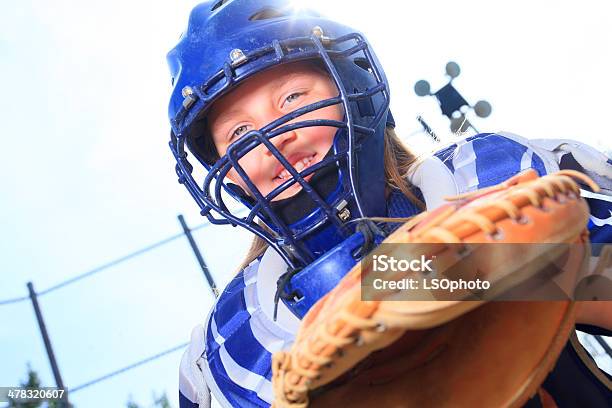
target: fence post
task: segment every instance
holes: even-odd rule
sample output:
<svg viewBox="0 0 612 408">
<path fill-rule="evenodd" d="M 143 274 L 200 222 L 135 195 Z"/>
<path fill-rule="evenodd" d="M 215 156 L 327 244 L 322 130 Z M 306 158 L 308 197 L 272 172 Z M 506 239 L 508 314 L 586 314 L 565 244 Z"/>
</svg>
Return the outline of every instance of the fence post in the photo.
<svg viewBox="0 0 612 408">
<path fill-rule="evenodd" d="M 216 299 L 219 295 L 219 291 L 208 268 L 200 251 L 191 233 L 190 229 L 187 225 L 185 220 L 182 214 L 178 214 L 178 219 L 189 242 L 198 262 L 211 289 Z"/>
<path fill-rule="evenodd" d="M 58 388 L 65 390 L 65 388 L 53 350 L 43 318 L 38 302 L 36 293 L 32 282 L 28 282 L 27 286 L 39 326 L 41 332 L 48 357 L 50 362 L 53 375 Z M 69 406 L 68 398 L 66 395 L 65 406 Z"/>
</svg>

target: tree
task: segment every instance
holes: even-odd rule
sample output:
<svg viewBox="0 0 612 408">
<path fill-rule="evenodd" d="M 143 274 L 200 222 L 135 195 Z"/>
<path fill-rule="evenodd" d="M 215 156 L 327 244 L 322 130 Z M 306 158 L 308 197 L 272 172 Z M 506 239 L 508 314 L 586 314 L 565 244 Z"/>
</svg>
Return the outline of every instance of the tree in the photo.
<svg viewBox="0 0 612 408">
<path fill-rule="evenodd" d="M 26 382 L 21 382 L 19 386 L 25 388 L 40 388 L 40 380 L 38 375 L 31 367 L 28 362 L 27 368 L 28 372 L 27 377 L 28 375 Z M 41 406 L 42 402 L 38 401 L 34 402 L 17 402 L 13 399 L 9 397 L 9 408 L 37 408 Z"/>
<path fill-rule="evenodd" d="M 172 407 L 165 392 L 160 396 L 158 398 L 154 392 L 153 394 L 153 398 L 154 404 L 153 406 L 157 408 L 172 408 Z M 141 408 L 141 406 L 132 399 L 132 396 L 130 396 L 126 405 L 126 408 Z"/>
<path fill-rule="evenodd" d="M 51 401 L 45 402 L 41 401 L 29 402 L 18 402 L 13 399 L 9 398 L 9 404 L 7 408 L 76 408 L 71 404 L 67 404 L 63 401 Z M 31 367 L 29 363 L 27 366 L 27 380 L 21 382 L 19 386 L 23 388 L 40 388 L 41 384 L 40 379 L 36 371 L 34 371 Z M 159 397 L 153 392 L 153 407 L 158 408 L 172 408 L 172 407 L 166 394 L 164 391 Z M 133 400 L 131 396 L 130 396 L 126 405 L 127 408 L 141 408 L 141 406 Z"/>
<path fill-rule="evenodd" d="M 72 404 L 68 405 L 63 401 L 45 401 L 23 402 L 18 402 L 13 399 L 9 398 L 9 403 L 8 408 L 38 408 L 43 406 L 47 408 L 75 408 Z M 19 387 L 26 388 L 40 388 L 41 386 L 40 379 L 36 371 L 32 369 L 28 362 L 27 369 L 27 380 L 20 383 Z"/>
<path fill-rule="evenodd" d="M 167 396 L 165 392 L 159 397 L 160 398 L 155 399 L 155 406 L 159 407 L 160 408 L 172 408 L 169 401 Z"/>
</svg>

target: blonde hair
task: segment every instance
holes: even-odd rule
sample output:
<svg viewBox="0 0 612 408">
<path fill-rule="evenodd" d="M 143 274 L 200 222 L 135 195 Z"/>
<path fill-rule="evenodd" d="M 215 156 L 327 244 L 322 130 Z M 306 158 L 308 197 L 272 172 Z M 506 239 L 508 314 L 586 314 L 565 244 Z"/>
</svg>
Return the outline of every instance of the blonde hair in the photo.
<svg viewBox="0 0 612 408">
<path fill-rule="evenodd" d="M 411 183 L 407 179 L 407 175 L 413 166 L 419 162 L 419 157 L 408 148 L 399 138 L 392 127 L 387 127 L 384 136 L 385 140 L 384 163 L 387 193 L 392 189 L 399 189 L 407 198 L 421 209 L 425 209 L 424 203 L 417 198 L 413 192 Z M 255 236 L 247 253 L 238 270 L 241 270 L 262 254 L 267 249 L 268 245 L 264 240 L 257 236 Z"/>
</svg>

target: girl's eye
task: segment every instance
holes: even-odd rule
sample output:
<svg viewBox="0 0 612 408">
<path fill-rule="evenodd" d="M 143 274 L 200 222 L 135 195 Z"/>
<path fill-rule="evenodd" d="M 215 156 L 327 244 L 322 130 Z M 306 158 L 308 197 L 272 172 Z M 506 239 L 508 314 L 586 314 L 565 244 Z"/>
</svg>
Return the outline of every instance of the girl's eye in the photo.
<svg viewBox="0 0 612 408">
<path fill-rule="evenodd" d="M 248 128 L 247 125 L 241 125 L 233 131 L 232 136 L 232 138 L 241 136 L 243 134 L 247 131 Z"/>
<path fill-rule="evenodd" d="M 285 102 L 291 103 L 292 102 L 299 98 L 299 97 L 304 94 L 297 92 L 295 92 L 286 97 Z"/>
</svg>

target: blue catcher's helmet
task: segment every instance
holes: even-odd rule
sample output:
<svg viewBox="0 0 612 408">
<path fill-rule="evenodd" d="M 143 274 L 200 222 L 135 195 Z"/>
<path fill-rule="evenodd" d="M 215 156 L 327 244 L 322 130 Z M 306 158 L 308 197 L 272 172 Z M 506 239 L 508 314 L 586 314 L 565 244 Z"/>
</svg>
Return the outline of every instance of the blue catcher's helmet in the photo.
<svg viewBox="0 0 612 408">
<path fill-rule="evenodd" d="M 280 254 L 292 269 L 304 268 L 334 247 L 355 234 L 355 218 L 385 216 L 384 131 L 388 121 L 389 89 L 383 70 L 362 34 L 310 11 L 297 10 L 278 0 L 214 0 L 198 5 L 191 13 L 187 30 L 167 57 L 172 76 L 173 90 L 168 108 L 172 131 L 170 146 L 177 162 L 176 169 L 179 179 L 200 206 L 202 212 L 212 223 L 240 225 L 261 237 Z M 316 60 L 326 70 L 339 91 L 337 96 L 302 107 L 259 129 L 248 132 L 229 146 L 225 155 L 218 157 L 206 125 L 206 116 L 210 106 L 249 77 L 271 67 L 301 60 Z M 321 162 L 298 172 L 270 140 L 286 132 L 312 126 L 331 126 L 337 128 L 332 148 Z M 263 144 L 292 176 L 264 197 L 239 165 L 239 159 Z M 343 120 L 298 120 L 301 115 L 332 105 L 338 105 L 345 111 Z M 238 215 L 225 204 L 223 190 L 250 209 L 246 216 Z M 194 178 L 188 152 L 208 171 L 205 179 L 199 183 Z M 303 188 L 291 199 L 273 201 L 280 193 L 297 183 Z M 231 183 L 227 176 L 232 168 L 241 176 L 248 192 Z M 308 182 L 305 177 L 314 173 Z"/>
</svg>

